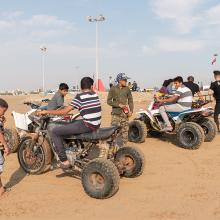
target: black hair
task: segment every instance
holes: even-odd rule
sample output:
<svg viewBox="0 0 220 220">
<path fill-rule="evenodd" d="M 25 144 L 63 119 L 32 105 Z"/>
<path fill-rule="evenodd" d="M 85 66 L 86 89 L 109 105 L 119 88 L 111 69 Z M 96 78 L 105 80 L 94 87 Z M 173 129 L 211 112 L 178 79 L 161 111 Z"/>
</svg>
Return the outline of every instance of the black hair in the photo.
<svg viewBox="0 0 220 220">
<path fill-rule="evenodd" d="M 217 70 L 213 71 L 213 72 L 215 76 L 220 75 L 220 71 L 218 70 Z"/>
<path fill-rule="evenodd" d="M 187 79 L 188 81 L 193 82 L 194 82 L 194 77 L 193 76 L 189 76 Z"/>
<path fill-rule="evenodd" d="M 0 106 L 1 108 L 5 108 L 8 109 L 8 104 L 5 100 L 0 98 Z"/>
<path fill-rule="evenodd" d="M 94 81 L 92 78 L 88 77 L 85 77 L 81 79 L 81 88 L 82 90 L 87 89 L 91 89 L 92 85 L 93 87 Z"/>
<path fill-rule="evenodd" d="M 180 76 L 178 76 L 174 78 L 173 81 L 176 82 L 183 83 L 183 78 Z"/>
<path fill-rule="evenodd" d="M 173 79 L 167 79 L 169 80 L 165 80 L 162 85 L 162 86 L 167 87 L 172 81 L 173 83 Z"/>
<path fill-rule="evenodd" d="M 59 88 L 59 90 L 68 90 L 69 88 L 69 86 L 65 83 L 60 83 Z"/>
</svg>

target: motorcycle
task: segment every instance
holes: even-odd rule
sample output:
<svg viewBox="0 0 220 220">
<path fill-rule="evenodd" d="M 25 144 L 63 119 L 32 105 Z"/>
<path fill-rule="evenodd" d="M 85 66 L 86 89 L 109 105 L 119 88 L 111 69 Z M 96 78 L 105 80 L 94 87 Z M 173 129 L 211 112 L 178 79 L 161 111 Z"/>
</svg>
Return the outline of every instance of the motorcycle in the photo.
<svg viewBox="0 0 220 220">
<path fill-rule="evenodd" d="M 167 112 L 168 116 L 173 128 L 173 131 L 167 133 L 175 134 L 179 145 L 185 148 L 190 149 L 198 149 L 204 141 L 211 142 L 215 138 L 217 131 L 216 125 L 210 117 L 213 113 L 213 109 L 210 107 L 203 107 L 211 101 L 197 101 L 193 103 L 192 109 L 187 110 L 182 112 Z M 166 126 L 159 112 L 159 103 L 155 100 L 149 104 L 149 108 L 145 110 L 141 109 L 136 115 L 136 117 L 129 125 L 129 139 L 131 142 L 140 143 L 144 142 L 148 134 L 155 136 L 155 135 L 160 136 L 163 134 L 162 129 Z"/>
<path fill-rule="evenodd" d="M 139 149 L 131 147 L 118 147 L 115 140 L 120 132 L 121 127 L 110 127 L 108 128 L 101 128 L 94 132 L 77 135 L 68 136 L 64 138 L 64 143 L 66 154 L 71 166 L 66 172 L 77 173 L 81 176 L 81 180 L 84 190 L 90 197 L 98 199 L 103 199 L 111 197 L 118 191 L 119 187 L 120 175 L 126 177 L 136 177 L 142 174 L 144 167 L 144 158 L 143 154 Z M 36 125 L 35 133 L 31 136 L 26 136 L 19 145 L 17 153 L 20 165 L 24 171 L 30 174 L 40 174 L 45 172 L 54 167 L 53 164 L 53 160 L 56 164 L 59 160 L 53 143 L 49 135 L 54 126 L 59 126 L 70 122 L 62 121 L 56 121 L 56 117 L 44 116 L 39 117 L 33 114 L 29 116 L 31 121 L 35 123 Z M 73 119 L 76 120 L 77 116 Z"/>
</svg>

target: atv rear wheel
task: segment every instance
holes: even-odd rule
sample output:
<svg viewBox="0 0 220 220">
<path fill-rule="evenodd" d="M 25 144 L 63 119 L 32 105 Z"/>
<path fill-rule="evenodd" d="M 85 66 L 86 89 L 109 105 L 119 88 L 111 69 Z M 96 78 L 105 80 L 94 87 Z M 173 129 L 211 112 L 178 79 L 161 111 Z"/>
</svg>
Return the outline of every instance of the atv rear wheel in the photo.
<svg viewBox="0 0 220 220">
<path fill-rule="evenodd" d="M 82 179 L 81 177 L 83 187 L 85 191 L 90 197 L 98 199 L 105 199 L 111 197 L 118 191 L 119 187 L 120 177 L 117 169 L 113 162 L 109 160 L 99 158 L 93 160 L 86 165 L 82 172 Z"/>
<path fill-rule="evenodd" d="M 137 120 L 135 120 L 129 123 L 129 128 L 128 137 L 130 142 L 138 143 L 142 143 L 145 142 L 145 139 L 147 135 L 147 130 L 146 125 L 143 121 Z"/>
<path fill-rule="evenodd" d="M 12 129 L 5 129 L 4 132 L 4 136 L 9 147 L 12 153 L 15 153 L 17 150 L 18 146 L 20 142 L 20 138 L 18 133 L 16 129 L 14 128 L 10 128 Z"/>
<path fill-rule="evenodd" d="M 143 171 L 145 162 L 144 156 L 142 152 L 138 148 L 130 147 L 121 147 L 117 152 L 115 158 L 115 163 L 118 167 L 119 170 L 123 172 L 122 175 L 123 176 L 130 178 L 136 177 L 141 175 Z"/>
<path fill-rule="evenodd" d="M 180 145 L 181 146 L 187 149 L 198 149 L 200 146 L 204 141 L 204 132 L 202 128 L 197 124 L 193 122 L 188 122 L 181 124 L 177 132 L 177 139 Z"/>
<path fill-rule="evenodd" d="M 39 142 L 35 143 L 32 150 L 31 148 L 32 142 L 32 138 L 30 137 L 25 137 L 19 146 L 17 154 L 18 154 L 18 160 L 20 165 L 24 171 L 30 174 L 40 174 L 47 171 L 51 163 L 52 154 L 51 149 L 49 143 L 44 139 L 43 141 L 43 138 L 39 138 Z"/>
<path fill-rule="evenodd" d="M 208 118 L 205 118 L 203 122 L 199 125 L 203 128 L 205 136 L 205 140 L 203 141 L 207 142 L 211 142 L 215 137 L 217 133 L 217 127 L 215 123 L 215 122 Z"/>
</svg>

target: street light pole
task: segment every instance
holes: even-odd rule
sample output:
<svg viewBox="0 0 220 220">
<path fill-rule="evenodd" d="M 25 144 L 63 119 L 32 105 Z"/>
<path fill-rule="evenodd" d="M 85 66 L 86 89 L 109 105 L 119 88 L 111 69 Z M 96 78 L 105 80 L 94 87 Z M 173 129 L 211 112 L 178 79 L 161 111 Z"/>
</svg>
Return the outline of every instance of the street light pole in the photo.
<svg viewBox="0 0 220 220">
<path fill-rule="evenodd" d="M 44 93 L 45 91 L 45 57 L 47 49 L 45 46 L 41 46 L 40 48 L 42 52 L 42 89 Z"/>
<path fill-rule="evenodd" d="M 99 55 L 98 46 L 99 48 L 98 42 L 99 38 L 98 40 L 98 22 L 96 22 L 96 87 L 99 92 L 99 82 L 98 84 L 99 76 Z"/>
<path fill-rule="evenodd" d="M 91 17 L 93 16 L 88 16 L 87 18 L 89 22 L 95 22 L 96 24 L 96 89 L 99 90 L 98 86 L 100 85 L 98 85 L 99 75 L 99 44 L 98 29 L 98 22 L 101 22 L 106 20 L 106 18 L 102 15 L 100 15 L 96 18 Z"/>
</svg>

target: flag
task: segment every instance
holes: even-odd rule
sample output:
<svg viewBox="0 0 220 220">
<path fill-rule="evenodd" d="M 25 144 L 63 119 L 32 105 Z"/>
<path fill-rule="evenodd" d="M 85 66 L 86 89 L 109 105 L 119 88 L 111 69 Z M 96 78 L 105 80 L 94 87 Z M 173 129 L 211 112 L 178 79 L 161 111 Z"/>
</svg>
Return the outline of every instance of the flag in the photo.
<svg viewBox="0 0 220 220">
<path fill-rule="evenodd" d="M 217 61 L 216 57 L 215 57 L 212 62 L 212 64 L 213 66 L 216 62 Z"/>
</svg>

